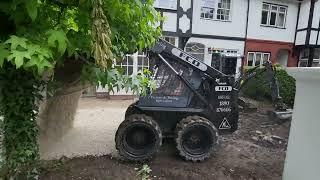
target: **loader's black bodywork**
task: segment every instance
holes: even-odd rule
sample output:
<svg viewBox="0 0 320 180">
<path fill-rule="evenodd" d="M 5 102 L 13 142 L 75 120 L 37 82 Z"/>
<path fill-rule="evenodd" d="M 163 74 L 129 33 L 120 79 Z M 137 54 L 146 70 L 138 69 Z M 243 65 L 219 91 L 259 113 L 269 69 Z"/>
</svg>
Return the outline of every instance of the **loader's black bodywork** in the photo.
<svg viewBox="0 0 320 180">
<path fill-rule="evenodd" d="M 154 79 L 158 88 L 152 93 L 140 98 L 137 102 L 133 104 L 127 109 L 126 116 L 133 114 L 145 114 L 154 118 L 160 126 L 163 134 L 166 136 L 172 135 L 179 121 L 188 116 L 197 115 L 206 118 L 212 122 L 218 130 L 220 134 L 231 133 L 238 129 L 238 91 L 234 88 L 235 80 L 233 76 L 229 76 L 205 64 L 181 50 L 165 41 L 160 40 L 150 52 L 150 59 L 155 62 Z"/>
<path fill-rule="evenodd" d="M 119 152 L 120 156 L 128 160 L 137 161 L 142 161 L 150 159 L 161 146 L 163 137 L 174 137 L 177 150 L 180 156 L 186 160 L 190 160 L 195 162 L 204 160 L 210 157 L 217 142 L 219 134 L 225 134 L 234 132 L 238 127 L 238 120 L 239 116 L 238 105 L 238 101 L 244 104 L 242 100 L 238 100 L 238 92 L 247 81 L 259 74 L 257 70 L 260 72 L 267 72 L 267 77 L 272 93 L 272 98 L 275 108 L 279 111 L 272 114 L 284 118 L 292 113 L 286 110 L 281 102 L 277 80 L 275 76 L 275 70 L 270 61 L 266 61 L 263 68 L 257 67 L 248 71 L 235 80 L 235 59 L 220 59 L 218 63 L 213 64 L 214 68 L 207 65 L 201 62 L 195 58 L 165 41 L 160 40 L 150 52 L 149 57 L 155 66 L 153 79 L 156 83 L 156 90 L 146 96 L 140 97 L 138 101 L 127 108 L 125 120 L 120 125 L 115 135 L 116 148 Z"/>
</svg>

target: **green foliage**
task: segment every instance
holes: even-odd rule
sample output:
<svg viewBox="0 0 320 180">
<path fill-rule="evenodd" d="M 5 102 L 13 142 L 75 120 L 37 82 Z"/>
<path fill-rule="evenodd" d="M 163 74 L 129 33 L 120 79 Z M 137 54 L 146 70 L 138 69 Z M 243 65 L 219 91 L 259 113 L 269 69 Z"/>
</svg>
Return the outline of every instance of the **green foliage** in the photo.
<svg viewBox="0 0 320 180">
<path fill-rule="evenodd" d="M 143 72 L 139 72 L 138 74 L 129 76 L 125 75 L 124 76 L 124 71 L 120 68 L 113 68 L 106 70 L 102 70 L 102 69 L 87 65 L 83 70 L 82 74 L 84 74 L 83 79 L 85 81 L 89 81 L 95 86 L 101 86 L 108 89 L 110 92 L 114 92 L 114 90 L 118 91 L 122 89 L 124 89 L 127 93 L 130 89 L 135 94 L 145 95 L 148 93 L 147 92 L 155 90 L 156 87 L 155 82 L 150 80 L 151 76 L 151 72 L 145 68 Z"/>
<path fill-rule="evenodd" d="M 104 68 L 110 68 L 113 60 L 111 53 L 118 57 L 120 57 L 127 53 L 131 53 L 148 47 L 154 43 L 161 34 L 160 27 L 155 27 L 161 19 L 159 14 L 154 9 L 152 0 L 141 1 L 139 0 L 129 0 L 125 1 L 121 0 L 79 0 L 67 1 L 61 0 L 57 1 L 49 0 L 7 0 L 0 3 L 0 15 L 4 14 L 8 17 L 6 22 L 1 22 L 4 24 L 13 24 L 15 27 L 13 32 L 6 34 L 0 34 L 0 37 L 7 37 L 6 41 L 0 42 L 0 63 L 6 60 L 11 62 L 19 68 L 23 68 L 27 70 L 36 71 L 41 75 L 44 71 L 52 69 L 58 62 L 66 56 L 77 56 L 86 54 L 88 56 L 103 59 L 108 62 L 108 67 L 102 63 L 96 63 L 97 67 Z M 41 60 L 41 63 L 31 63 L 33 66 L 24 66 L 28 61 L 33 59 L 29 51 L 28 44 L 37 45 L 47 50 L 52 56 L 44 58 L 39 57 L 36 61 Z M 5 50 L 11 51 L 16 50 L 17 52 L 9 54 Z M 9 44 L 10 46 L 2 47 Z M 49 64 L 53 65 L 48 67 Z"/>
<path fill-rule="evenodd" d="M 65 53 L 67 46 L 68 41 L 66 35 L 64 31 L 58 30 L 50 30 L 47 32 L 48 36 L 48 43 L 49 47 L 53 48 L 57 48 L 57 52 L 61 54 L 62 56 Z"/>
<path fill-rule="evenodd" d="M 14 66 L 9 63 L 5 63 L 4 68 L 0 70 L 0 94 L 1 100 L 0 113 L 4 118 L 3 124 L 4 136 L 3 144 L 6 149 L 4 155 L 6 162 L 5 161 L 6 172 L 1 176 L 10 177 L 14 179 L 25 179 L 30 175 L 36 173 L 36 170 L 26 171 L 25 170 L 30 168 L 34 161 L 39 159 L 38 140 L 38 127 L 36 121 L 38 113 L 38 106 L 34 103 L 41 99 L 40 89 L 43 85 L 42 81 L 32 74 L 22 69 L 17 70 Z"/>
<path fill-rule="evenodd" d="M 153 83 L 148 81 L 150 74 L 146 73 L 131 77 L 123 76 L 120 70 L 112 69 L 113 57 L 120 60 L 122 55 L 147 48 L 152 45 L 161 34 L 160 27 L 156 27 L 161 16 L 153 9 L 153 0 L 46 0 L 0 0 L 0 13 L 1 27 L 7 27 L 0 30 L 0 111 L 4 116 L 5 139 L 4 139 L 6 167 L 11 175 L 18 174 L 22 167 L 28 166 L 39 158 L 38 145 L 36 141 L 38 133 L 35 120 L 37 113 L 37 107 L 34 102 L 39 96 L 40 79 L 48 72 L 54 72 L 54 69 L 64 65 L 65 59 L 76 58 L 80 57 L 88 61 L 83 68 L 83 80 L 89 80 L 94 84 L 100 83 L 110 90 L 124 88 L 143 94 L 154 87 Z M 55 78 L 47 78 L 49 84 Z M 97 62 L 96 57 L 101 57 Z"/>
<path fill-rule="evenodd" d="M 138 170 L 137 175 L 137 176 L 141 178 L 141 180 L 149 180 L 150 178 L 150 174 L 152 170 L 151 169 L 146 163 L 145 166 L 144 164 L 140 170 L 139 169 L 135 169 Z"/>
<path fill-rule="evenodd" d="M 54 67 L 53 63 L 53 57 L 52 53 L 48 47 L 38 45 L 32 42 L 25 38 L 18 37 L 13 34 L 7 41 L 3 43 L 3 45 L 0 44 L 0 57 L 4 57 L 0 59 L 0 65 L 1 67 L 5 60 L 15 65 L 18 70 L 21 67 L 30 71 L 32 71 L 40 75 L 46 70 L 50 69 Z"/>
<path fill-rule="evenodd" d="M 33 22 L 36 18 L 38 13 L 38 0 L 27 0 L 29 1 L 25 1 L 27 12 L 29 16 L 32 20 Z"/>
<path fill-rule="evenodd" d="M 244 86 L 242 90 L 245 95 L 254 99 L 258 100 L 271 99 L 271 91 L 269 86 L 267 82 L 267 78 L 266 73 L 263 73 L 248 81 L 248 83 Z M 279 85 L 280 96 L 282 97 L 283 102 L 287 105 L 292 107 L 294 103 L 295 93 L 295 79 L 289 75 L 287 73 L 284 69 L 278 68 L 276 68 L 276 75 Z"/>
<path fill-rule="evenodd" d="M 291 76 L 284 70 L 282 69 L 278 69 L 276 75 L 279 83 L 280 89 L 280 94 L 282 98 L 284 103 L 292 107 L 293 107 L 294 103 L 296 88 L 295 83 L 296 85 L 295 79 Z"/>
</svg>

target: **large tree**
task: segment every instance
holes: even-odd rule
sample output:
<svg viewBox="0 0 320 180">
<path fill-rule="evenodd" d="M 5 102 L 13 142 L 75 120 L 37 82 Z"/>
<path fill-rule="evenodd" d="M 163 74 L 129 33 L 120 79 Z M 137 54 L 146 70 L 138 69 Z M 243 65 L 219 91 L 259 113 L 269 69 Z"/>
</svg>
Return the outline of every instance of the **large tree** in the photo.
<svg viewBox="0 0 320 180">
<path fill-rule="evenodd" d="M 143 93 L 151 84 L 147 76 L 142 74 L 132 77 L 123 76 L 121 70 L 113 68 L 113 61 L 121 58 L 124 54 L 139 51 L 152 45 L 161 34 L 160 28 L 158 27 L 159 15 L 153 8 L 153 0 L 16 0 L 0 0 L 0 7 L 0 116 L 4 116 L 4 137 L 6 177 L 17 177 L 21 175 L 32 177 L 37 174 L 36 169 L 30 170 L 31 165 L 39 159 L 38 140 L 39 129 L 36 120 L 39 112 L 38 108 L 43 92 L 47 90 L 47 100 L 41 115 L 41 123 L 43 127 L 42 132 L 58 131 L 62 133 L 71 126 L 81 90 L 90 83 L 94 85 L 98 83 L 110 89 L 130 88 L 139 93 Z"/>
</svg>

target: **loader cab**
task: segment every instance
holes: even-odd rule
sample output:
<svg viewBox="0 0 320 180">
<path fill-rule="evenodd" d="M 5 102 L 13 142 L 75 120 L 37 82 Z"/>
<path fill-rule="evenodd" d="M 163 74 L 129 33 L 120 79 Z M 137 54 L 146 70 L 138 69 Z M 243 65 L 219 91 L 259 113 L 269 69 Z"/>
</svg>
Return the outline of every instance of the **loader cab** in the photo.
<svg viewBox="0 0 320 180">
<path fill-rule="evenodd" d="M 234 76 L 236 80 L 240 77 L 241 68 L 242 64 L 242 57 L 239 53 L 231 52 L 226 52 L 222 50 L 213 50 L 212 55 L 211 67 L 217 69 L 225 74 L 232 76 Z"/>
<path fill-rule="evenodd" d="M 152 71 L 154 76 L 152 78 L 155 83 L 156 89 L 152 93 L 144 97 L 139 97 L 139 105 L 142 106 L 165 107 L 180 108 L 187 108 L 191 102 L 193 95 L 192 91 L 188 87 L 170 68 L 159 59 L 155 55 L 148 58 L 150 58 L 154 63 Z M 186 64 L 180 63 L 171 57 L 166 57 L 167 60 L 173 68 L 179 72 L 182 76 L 192 84 L 195 89 L 198 89 L 200 85 L 203 80 L 199 72 L 200 71 L 195 71 L 192 67 L 188 67 Z"/>
</svg>

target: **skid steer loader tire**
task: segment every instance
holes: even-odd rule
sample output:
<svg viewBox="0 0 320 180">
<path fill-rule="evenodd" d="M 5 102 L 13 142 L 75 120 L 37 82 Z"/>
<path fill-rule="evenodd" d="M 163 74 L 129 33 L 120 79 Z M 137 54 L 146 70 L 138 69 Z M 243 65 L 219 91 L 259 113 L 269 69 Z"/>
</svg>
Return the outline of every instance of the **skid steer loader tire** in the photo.
<svg viewBox="0 0 320 180">
<path fill-rule="evenodd" d="M 214 148 L 218 142 L 218 132 L 214 125 L 208 119 L 198 116 L 188 116 L 179 122 L 176 128 L 176 132 L 175 136 L 176 145 L 179 155 L 182 156 L 185 160 L 197 162 L 198 161 L 202 161 L 209 158 Z"/>
<path fill-rule="evenodd" d="M 121 157 L 125 160 L 142 162 L 151 159 L 152 157 L 158 150 L 162 144 L 162 133 L 160 128 L 156 121 L 155 121 L 150 117 L 143 114 L 134 114 L 127 117 L 120 125 L 116 133 L 115 139 L 116 147 Z"/>
</svg>

